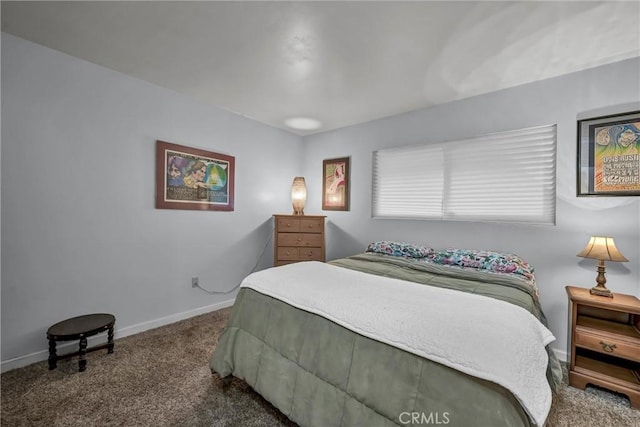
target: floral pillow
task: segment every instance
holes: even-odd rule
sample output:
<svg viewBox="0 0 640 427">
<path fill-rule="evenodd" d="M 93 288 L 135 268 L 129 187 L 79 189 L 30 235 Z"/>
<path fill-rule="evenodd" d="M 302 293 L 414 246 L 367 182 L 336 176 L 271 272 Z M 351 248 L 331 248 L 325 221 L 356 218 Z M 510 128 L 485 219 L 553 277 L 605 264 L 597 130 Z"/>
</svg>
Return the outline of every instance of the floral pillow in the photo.
<svg viewBox="0 0 640 427">
<path fill-rule="evenodd" d="M 394 256 L 410 258 L 425 258 L 430 255 L 433 255 L 434 251 L 432 248 L 408 243 L 389 241 L 378 241 L 369 244 L 365 251 L 366 252 L 370 252 Z"/>
<path fill-rule="evenodd" d="M 429 260 L 435 263 L 447 265 L 454 265 L 479 269 L 499 273 L 504 273 L 518 275 L 531 282 L 535 281 L 534 270 L 532 266 L 517 255 L 483 250 L 453 249 L 449 249 L 435 253 L 429 256 Z"/>
</svg>

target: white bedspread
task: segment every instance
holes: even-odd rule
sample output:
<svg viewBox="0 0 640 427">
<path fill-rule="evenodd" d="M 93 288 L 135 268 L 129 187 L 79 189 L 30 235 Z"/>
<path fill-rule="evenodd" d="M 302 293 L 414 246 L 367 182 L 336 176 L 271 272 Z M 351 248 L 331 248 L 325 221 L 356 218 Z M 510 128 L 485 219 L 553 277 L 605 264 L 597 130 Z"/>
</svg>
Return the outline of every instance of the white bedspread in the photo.
<svg viewBox="0 0 640 427">
<path fill-rule="evenodd" d="M 319 315 L 362 335 L 391 345 L 474 376 L 497 383 L 512 392 L 538 426 L 543 426 L 551 406 L 551 391 L 546 378 L 548 358 L 545 346 L 556 339 L 551 332 L 531 314 L 520 307 L 492 298 L 377 276 L 317 262 L 306 262 L 286 265 L 253 273 L 242 282 L 242 287 L 248 287 L 299 308 Z"/>
</svg>

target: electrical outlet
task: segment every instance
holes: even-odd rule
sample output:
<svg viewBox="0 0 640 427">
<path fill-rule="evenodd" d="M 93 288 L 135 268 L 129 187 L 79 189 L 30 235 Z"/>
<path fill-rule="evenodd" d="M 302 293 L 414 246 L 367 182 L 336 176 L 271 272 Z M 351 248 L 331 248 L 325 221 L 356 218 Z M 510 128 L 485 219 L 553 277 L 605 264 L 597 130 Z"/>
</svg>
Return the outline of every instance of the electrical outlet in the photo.
<svg viewBox="0 0 640 427">
<path fill-rule="evenodd" d="M 197 277 L 193 277 L 192 280 L 192 288 L 200 287 L 199 286 L 199 278 Z"/>
</svg>

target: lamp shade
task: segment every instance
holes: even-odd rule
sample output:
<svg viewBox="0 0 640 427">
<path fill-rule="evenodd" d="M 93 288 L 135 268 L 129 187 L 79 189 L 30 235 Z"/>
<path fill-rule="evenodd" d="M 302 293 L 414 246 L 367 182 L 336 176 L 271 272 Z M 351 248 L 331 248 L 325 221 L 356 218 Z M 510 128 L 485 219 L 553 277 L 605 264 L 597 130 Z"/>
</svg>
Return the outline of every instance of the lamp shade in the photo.
<svg viewBox="0 0 640 427">
<path fill-rule="evenodd" d="M 304 177 L 295 177 L 291 189 L 291 195 L 293 210 L 293 215 L 304 215 L 304 209 L 306 202 L 307 197 L 307 193 L 305 181 Z"/>
<path fill-rule="evenodd" d="M 592 236 L 585 247 L 577 256 L 581 257 L 607 261 L 626 262 L 628 261 L 618 250 L 615 245 L 613 238 L 608 237 Z"/>
</svg>

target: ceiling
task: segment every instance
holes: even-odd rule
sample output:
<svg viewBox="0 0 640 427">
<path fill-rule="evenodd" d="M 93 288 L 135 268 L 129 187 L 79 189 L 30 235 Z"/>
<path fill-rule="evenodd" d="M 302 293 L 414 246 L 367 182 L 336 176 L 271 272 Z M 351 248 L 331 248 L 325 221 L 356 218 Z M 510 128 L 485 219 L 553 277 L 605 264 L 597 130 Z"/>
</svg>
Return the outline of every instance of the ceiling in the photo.
<svg viewBox="0 0 640 427">
<path fill-rule="evenodd" d="M 303 135 L 322 132 L 551 77 L 633 57 L 640 56 L 640 2 L 556 2 L 515 2 L 358 1 L 160 2 L 16 2 L 2 1 L 1 19 L 3 31 L 181 93 L 272 126 Z M 285 119 L 303 116 L 321 121 L 321 127 L 313 130 L 292 130 L 285 125 Z"/>
</svg>

